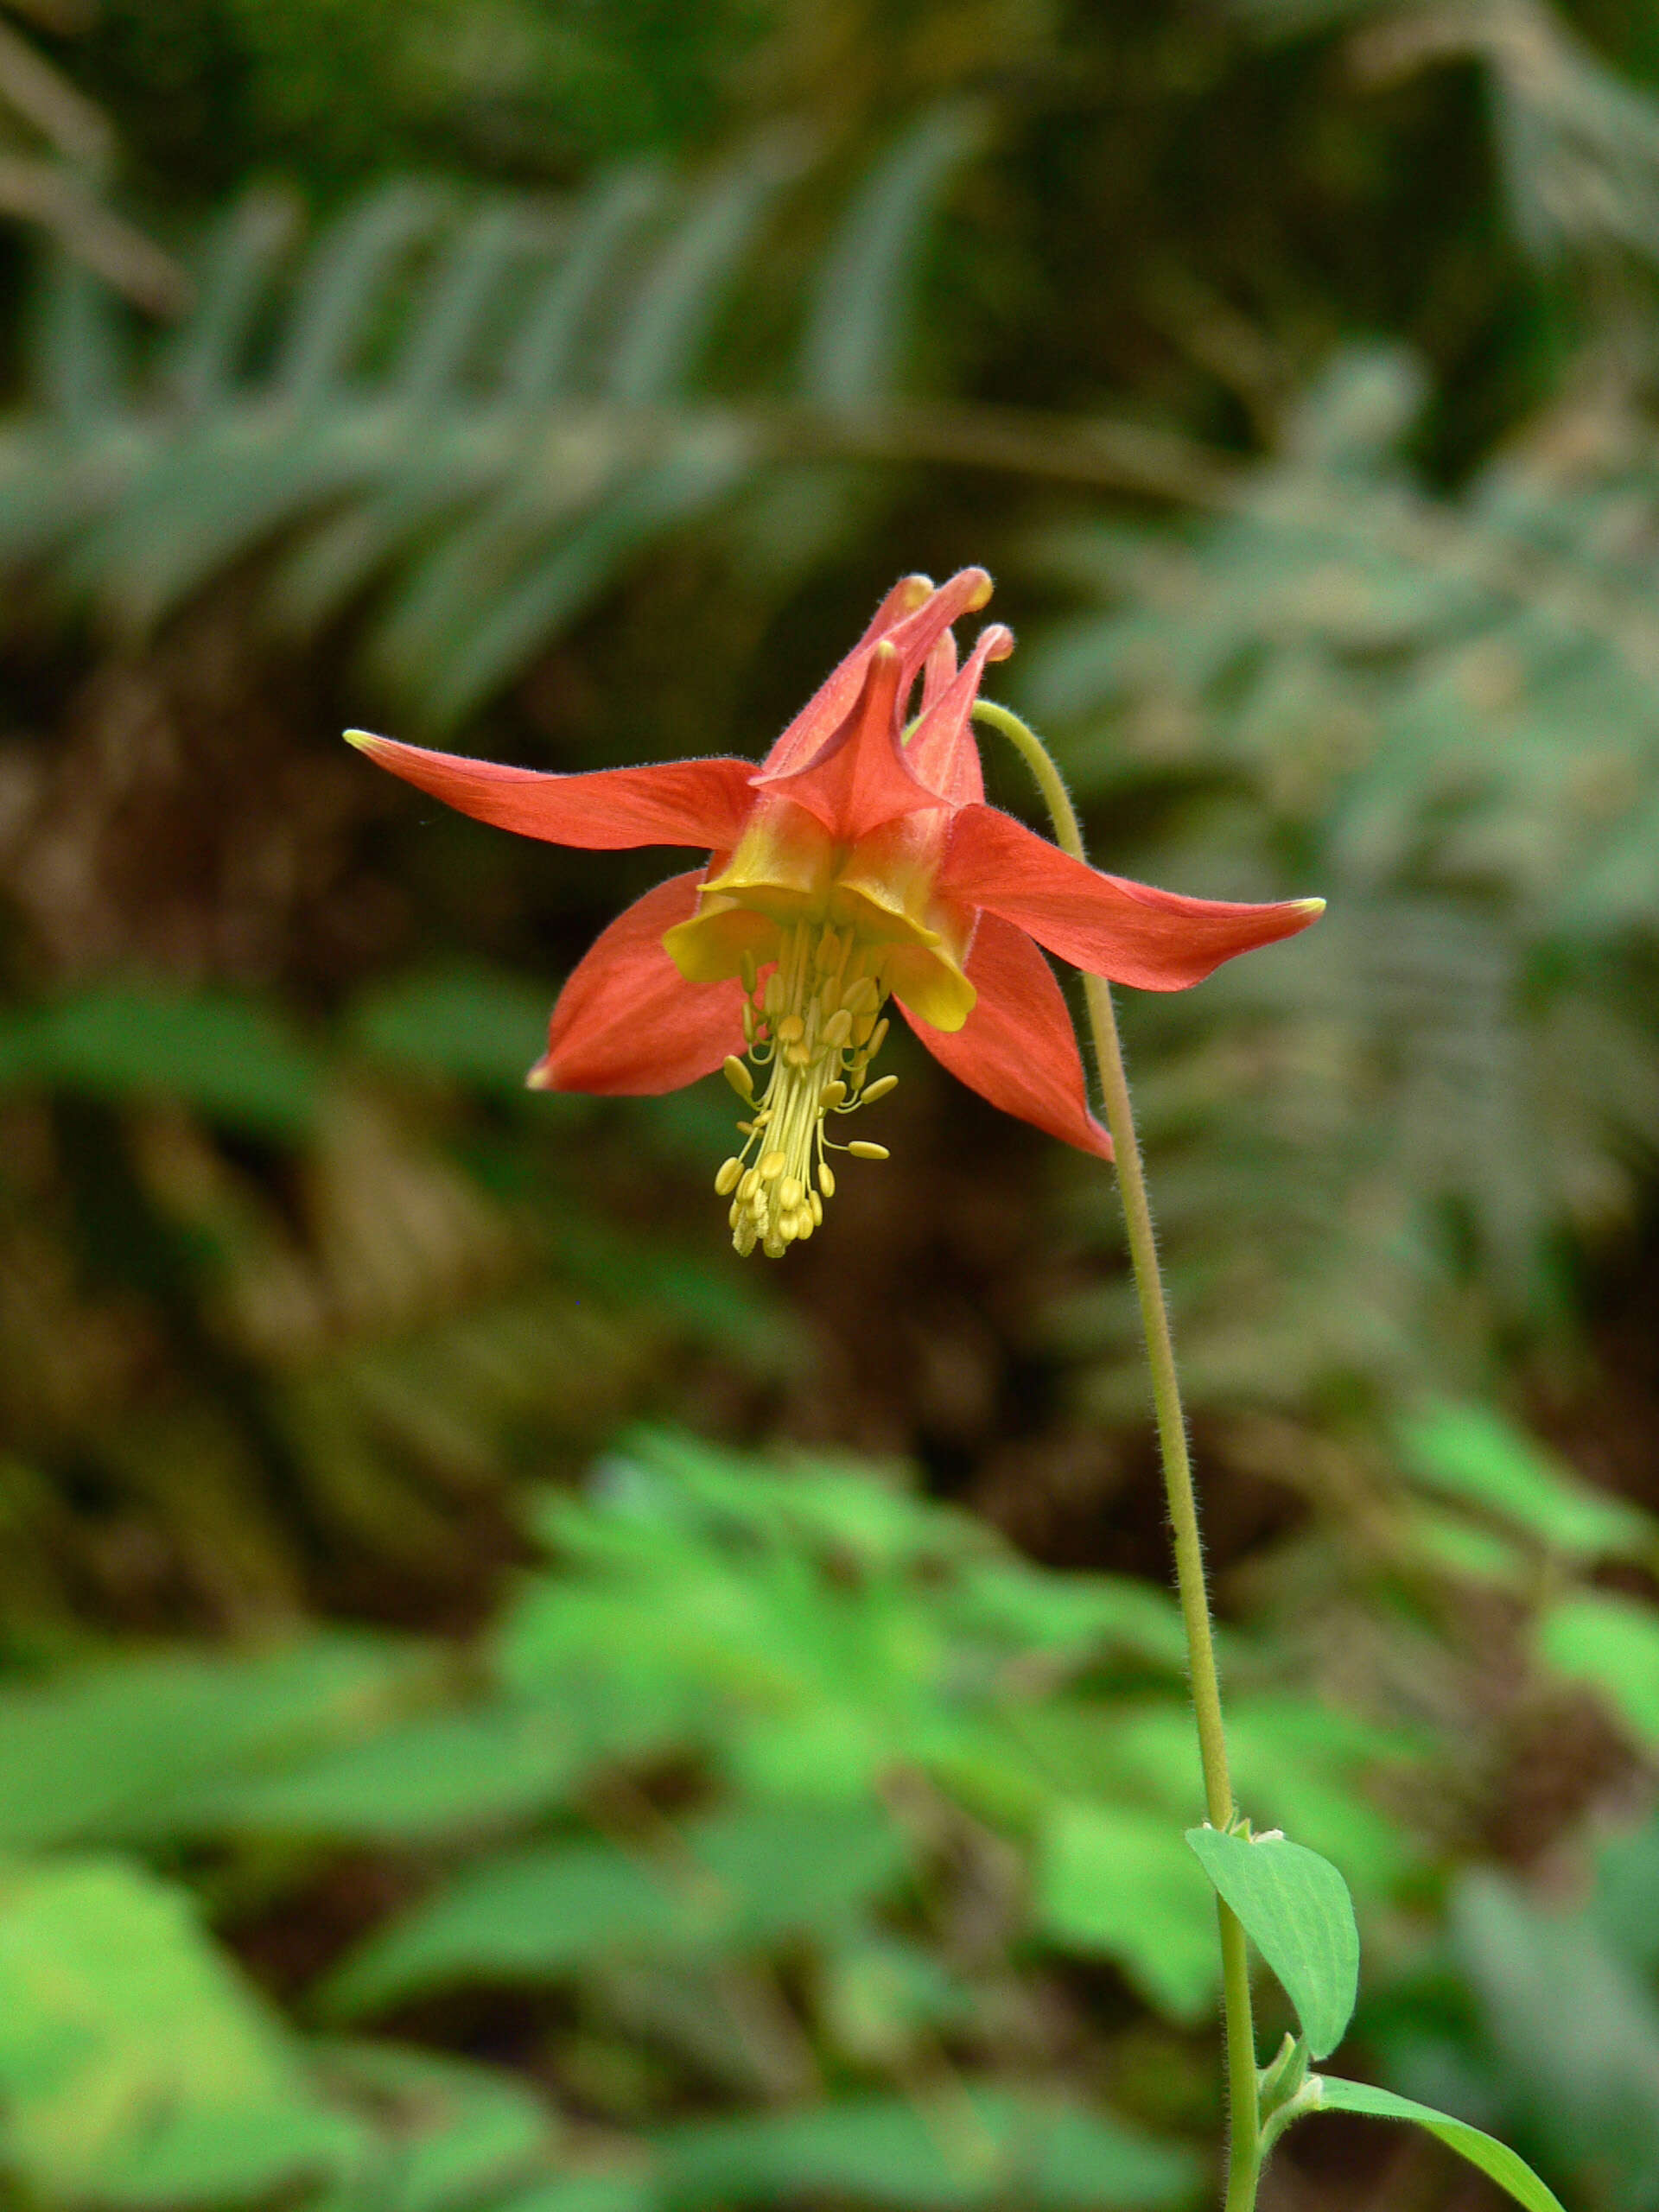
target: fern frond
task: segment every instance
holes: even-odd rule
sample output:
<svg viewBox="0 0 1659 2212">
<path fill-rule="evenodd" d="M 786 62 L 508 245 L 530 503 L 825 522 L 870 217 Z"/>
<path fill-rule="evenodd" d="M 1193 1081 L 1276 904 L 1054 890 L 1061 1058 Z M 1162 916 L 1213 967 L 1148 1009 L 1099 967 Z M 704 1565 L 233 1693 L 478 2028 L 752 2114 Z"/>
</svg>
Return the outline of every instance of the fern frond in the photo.
<svg viewBox="0 0 1659 2212">
<path fill-rule="evenodd" d="M 350 207 L 309 251 L 295 257 L 293 208 L 266 193 L 249 196 L 207 241 L 197 309 L 139 368 L 124 360 L 105 296 L 84 276 L 53 274 L 39 326 L 34 378 L 46 410 L 14 420 L 0 441 L 0 566 L 40 569 L 48 604 L 87 611 L 122 638 L 142 638 L 222 574 L 264 551 L 270 613 L 293 635 L 371 602 L 366 664 L 397 696 L 404 718 L 448 728 L 511 678 L 640 550 L 718 510 L 791 448 L 790 418 L 777 407 L 699 392 L 699 363 L 715 326 L 753 291 L 766 219 L 801 162 L 781 140 L 770 140 L 692 189 L 643 167 L 601 180 L 571 207 L 502 196 L 466 205 L 424 181 L 397 180 Z M 866 275 L 880 290 L 877 321 L 860 337 L 859 392 L 879 400 L 905 275 L 938 178 L 969 149 L 965 123 L 951 113 L 908 131 L 829 251 L 842 287 Z M 832 285 L 815 309 L 819 354 Z"/>
<path fill-rule="evenodd" d="M 1310 938 L 1205 985 L 1201 1005 L 1137 1003 L 1126 1018 L 1167 1071 L 1147 1101 L 1165 1221 L 1197 1372 L 1225 1393 L 1247 1389 L 1246 1313 L 1280 1347 L 1249 1375 L 1249 1392 L 1292 1395 L 1340 1372 L 1390 1389 L 1421 1378 L 1424 1357 L 1477 1368 L 1490 1330 L 1544 1325 L 1563 1240 L 1600 1232 L 1634 1202 L 1633 1165 L 1651 1145 L 1659 1040 L 1637 979 L 1659 932 L 1659 721 L 1652 709 L 1659 640 L 1648 574 L 1659 517 L 1659 444 L 1634 418 L 1547 422 L 1456 500 L 1430 497 L 1398 456 L 1415 377 L 1364 359 L 1341 363 L 1300 411 L 1289 452 L 1246 478 L 1224 516 L 1149 546 L 1083 529 L 1048 549 L 1053 568 L 1096 603 L 1027 662 L 1027 696 L 1085 799 L 1138 790 L 1161 829 L 1141 855 L 1112 850 L 1109 864 L 1213 896 L 1319 891 L 1331 911 Z"/>
<path fill-rule="evenodd" d="M 973 103 L 952 99 L 925 111 L 899 137 L 857 194 L 816 287 L 802 348 L 800 382 L 803 397 L 832 409 L 850 409 L 880 397 L 892 385 L 901 303 L 911 288 L 912 264 L 923 232 L 948 179 L 982 142 L 987 118 Z"/>
<path fill-rule="evenodd" d="M 1497 172 L 1510 225 L 1517 239 L 1538 263 L 1605 272 L 1606 256 L 1625 257 L 1651 274 L 1659 270 L 1659 102 L 1604 64 L 1541 0 L 1235 0 L 1236 11 L 1263 35 L 1273 39 L 1353 26 L 1351 53 L 1360 78 L 1382 83 L 1445 61 L 1472 61 L 1485 73 Z"/>
</svg>

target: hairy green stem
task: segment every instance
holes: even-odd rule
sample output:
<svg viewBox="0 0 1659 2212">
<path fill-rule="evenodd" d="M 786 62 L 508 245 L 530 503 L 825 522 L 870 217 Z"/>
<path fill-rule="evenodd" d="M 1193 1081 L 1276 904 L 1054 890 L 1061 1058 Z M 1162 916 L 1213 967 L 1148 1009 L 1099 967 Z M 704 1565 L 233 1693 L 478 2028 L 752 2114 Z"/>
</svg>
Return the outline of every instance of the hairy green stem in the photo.
<svg viewBox="0 0 1659 2212">
<path fill-rule="evenodd" d="M 1103 978 L 1084 975 L 1085 1001 L 1116 1160 L 1149 1363 L 1179 1597 L 1188 1649 L 1191 1690 L 1199 1745 L 1209 1823 L 1224 1832 L 1235 1819 L 1218 1678 L 1188 1441 L 1172 1336 L 1150 1210 L 1109 986 Z M 1243 1928 L 1226 1904 L 1217 1897 L 1230 2114 L 1229 2169 L 1224 2212 L 1252 2212 L 1261 2160 L 1256 2072 L 1247 1949 Z M 1082 862 L 1087 859 L 1077 817 L 1057 767 L 1040 741 L 1010 709 L 979 699 L 973 715 L 1007 737 L 1024 758 L 1039 787 L 1060 848 Z"/>
</svg>

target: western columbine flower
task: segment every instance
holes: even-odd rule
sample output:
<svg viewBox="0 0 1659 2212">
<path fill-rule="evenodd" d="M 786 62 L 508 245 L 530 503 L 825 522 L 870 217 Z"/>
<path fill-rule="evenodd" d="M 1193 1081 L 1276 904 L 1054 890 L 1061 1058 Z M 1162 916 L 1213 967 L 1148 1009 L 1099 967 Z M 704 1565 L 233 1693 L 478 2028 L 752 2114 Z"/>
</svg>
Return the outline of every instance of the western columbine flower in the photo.
<svg viewBox="0 0 1659 2212">
<path fill-rule="evenodd" d="M 635 903 L 604 931 L 569 977 L 552 1014 L 547 1053 L 528 1076 L 531 1087 L 632 1096 L 667 1092 L 723 1067 L 751 1116 L 739 1124 L 746 1142 L 717 1173 L 738 1249 L 778 1256 L 818 1226 L 836 1181 L 825 1149 L 885 1159 L 879 1144 L 830 1145 L 825 1122 L 874 1103 L 897 1078 L 868 1076 L 887 1032 L 890 998 L 936 1059 L 995 1105 L 1084 1150 L 1109 1158 L 1110 1139 L 1088 1110 L 1082 1064 L 1064 997 L 1039 945 L 1090 972 L 1144 988 L 1173 990 L 1201 982 L 1223 959 L 1300 931 L 1323 909 L 1319 899 L 1247 905 L 1183 897 L 1094 871 L 985 801 L 971 714 L 985 666 L 1013 650 L 1006 627 L 987 625 L 959 671 L 950 624 L 988 601 L 990 578 L 970 568 L 937 588 L 925 577 L 906 577 L 889 594 L 864 636 L 760 764 L 725 758 L 559 775 L 497 766 L 351 731 L 349 740 L 380 765 L 467 814 L 531 836 L 588 849 L 681 844 L 710 851 L 708 867 L 670 879 Z M 923 690 L 913 728 L 905 719 L 918 676 Z"/>
</svg>

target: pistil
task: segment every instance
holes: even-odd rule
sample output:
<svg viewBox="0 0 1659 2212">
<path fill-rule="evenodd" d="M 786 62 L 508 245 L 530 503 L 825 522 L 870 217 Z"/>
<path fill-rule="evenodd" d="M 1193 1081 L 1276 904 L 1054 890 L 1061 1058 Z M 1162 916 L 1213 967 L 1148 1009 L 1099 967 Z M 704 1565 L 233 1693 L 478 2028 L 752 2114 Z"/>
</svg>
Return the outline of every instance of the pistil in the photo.
<svg viewBox="0 0 1659 2212">
<path fill-rule="evenodd" d="M 725 1160 L 715 1179 L 715 1192 L 732 1199 L 728 1217 L 736 1249 L 746 1255 L 759 1243 L 768 1257 L 781 1257 L 791 1243 L 810 1238 L 836 1185 L 826 1153 L 834 1149 L 867 1159 L 886 1159 L 886 1147 L 862 1141 L 836 1146 L 823 1134 L 826 1116 L 849 1115 L 893 1090 L 897 1077 L 868 1080 L 869 1066 L 887 1033 L 885 947 L 864 945 L 851 931 L 807 921 L 782 928 L 778 961 L 762 983 L 752 960 L 744 963 L 746 1058 L 728 1057 L 724 1072 L 753 1117 L 738 1125 L 746 1138 L 741 1151 Z"/>
</svg>

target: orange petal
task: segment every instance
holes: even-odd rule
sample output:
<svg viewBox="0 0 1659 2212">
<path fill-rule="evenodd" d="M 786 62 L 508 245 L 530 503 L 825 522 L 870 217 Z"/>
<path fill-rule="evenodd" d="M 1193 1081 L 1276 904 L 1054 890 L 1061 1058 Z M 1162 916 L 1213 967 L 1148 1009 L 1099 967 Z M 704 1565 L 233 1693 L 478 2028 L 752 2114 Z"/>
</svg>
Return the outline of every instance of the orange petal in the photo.
<svg viewBox="0 0 1659 2212">
<path fill-rule="evenodd" d="M 965 970 L 979 997 L 963 1027 L 950 1033 L 931 1027 L 900 1002 L 907 1021 L 931 1053 L 957 1077 L 1002 1110 L 1103 1160 L 1113 1156 L 1110 1137 L 1088 1110 L 1083 1068 L 1069 1011 L 1058 984 L 1043 956 L 1022 931 L 989 912 L 982 914 Z"/>
<path fill-rule="evenodd" d="M 753 798 L 748 785 L 753 764 L 734 759 L 709 759 L 561 775 L 507 766 L 425 749 L 353 730 L 346 739 L 377 764 L 473 817 L 546 842 L 594 849 L 615 849 L 657 844 L 721 849 L 734 844 Z"/>
<path fill-rule="evenodd" d="M 984 789 L 977 745 L 972 728 L 972 710 L 987 661 L 1006 659 L 1014 648 L 1012 632 L 1002 624 L 989 624 L 982 631 L 967 664 L 925 712 L 904 753 L 911 772 L 954 809 L 984 800 Z"/>
<path fill-rule="evenodd" d="M 620 1095 L 655 1095 L 678 1089 L 717 1070 L 728 1055 L 743 1053 L 742 984 L 735 979 L 705 984 L 688 984 L 663 948 L 664 931 L 693 914 L 702 872 L 695 870 L 662 883 L 629 907 L 605 930 L 569 977 L 552 1013 L 547 1053 L 527 1078 L 531 1088 Z"/>
<path fill-rule="evenodd" d="M 1231 957 L 1300 932 L 1319 917 L 1325 903 L 1316 899 L 1254 905 L 1192 898 L 1106 874 L 1073 859 L 1012 817 L 985 805 L 969 805 L 957 815 L 940 880 L 941 889 L 960 901 L 1005 918 L 1056 954 L 1090 972 L 1142 989 L 1174 990 L 1197 984 Z"/>
</svg>

